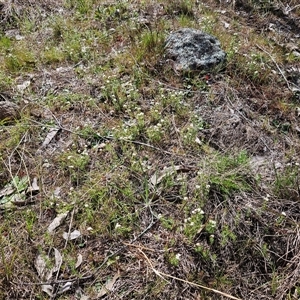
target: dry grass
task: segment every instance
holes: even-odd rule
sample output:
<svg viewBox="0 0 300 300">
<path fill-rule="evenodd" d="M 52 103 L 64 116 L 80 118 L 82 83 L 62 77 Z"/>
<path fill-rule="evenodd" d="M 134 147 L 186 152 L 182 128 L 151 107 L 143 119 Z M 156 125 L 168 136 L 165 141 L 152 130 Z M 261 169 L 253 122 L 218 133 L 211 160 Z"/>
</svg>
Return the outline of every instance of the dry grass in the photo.
<svg viewBox="0 0 300 300">
<path fill-rule="evenodd" d="M 63 1 L 7 1 L 0 6 L 0 58 L 1 98 L 18 103 L 21 117 L 13 122 L 0 121 L 0 299 L 86 299 L 177 299 L 299 299 L 299 292 L 299 170 L 299 86 L 300 62 L 299 27 L 300 9 L 296 1 L 205 1 L 204 5 L 196 1 L 130 1 L 67 0 Z M 163 60 L 163 42 L 168 33 L 182 26 L 189 26 L 205 30 L 219 38 L 228 58 L 225 70 L 211 74 L 212 82 L 207 82 L 205 76 L 184 76 L 175 73 L 171 66 Z M 49 225 L 58 217 L 62 218 L 57 228 L 49 233 Z M 66 241 L 62 235 L 80 231 L 79 237 Z M 43 262 L 48 273 L 52 270 L 52 276 L 42 272 L 38 261 Z"/>
</svg>

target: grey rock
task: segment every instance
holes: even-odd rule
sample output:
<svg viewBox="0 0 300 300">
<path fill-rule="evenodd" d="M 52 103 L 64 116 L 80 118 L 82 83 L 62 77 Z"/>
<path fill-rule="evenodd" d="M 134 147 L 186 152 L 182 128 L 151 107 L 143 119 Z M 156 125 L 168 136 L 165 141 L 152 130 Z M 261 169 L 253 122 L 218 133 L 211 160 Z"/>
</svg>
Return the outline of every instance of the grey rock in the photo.
<svg viewBox="0 0 300 300">
<path fill-rule="evenodd" d="M 17 118 L 19 114 L 19 108 L 16 104 L 9 101 L 0 101 L 0 121 L 3 120 L 11 120 Z"/>
<path fill-rule="evenodd" d="M 220 47 L 220 42 L 213 36 L 199 30 L 188 28 L 183 28 L 173 33 L 172 33 L 167 37 L 165 45 L 165 58 L 174 62 L 174 69 L 177 71 L 189 72 L 198 71 L 208 71 L 214 68 L 214 67 L 222 65 L 226 59 L 226 54 Z"/>
</svg>

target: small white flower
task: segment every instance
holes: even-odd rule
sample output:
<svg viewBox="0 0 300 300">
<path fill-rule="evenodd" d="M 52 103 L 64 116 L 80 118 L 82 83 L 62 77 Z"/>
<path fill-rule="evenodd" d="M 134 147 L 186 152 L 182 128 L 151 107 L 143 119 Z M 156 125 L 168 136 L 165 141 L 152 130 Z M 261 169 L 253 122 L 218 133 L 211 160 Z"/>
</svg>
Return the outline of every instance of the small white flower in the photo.
<svg viewBox="0 0 300 300">
<path fill-rule="evenodd" d="M 209 220 L 210 225 L 213 227 L 217 226 L 216 225 L 216 221 L 214 220 Z"/>
<path fill-rule="evenodd" d="M 121 226 L 118 222 L 115 226 L 115 229 L 117 229 L 121 227 Z"/>
<path fill-rule="evenodd" d="M 181 256 L 181 254 L 177 253 L 175 256 L 177 260 L 179 260 Z"/>
<path fill-rule="evenodd" d="M 204 212 L 201 208 L 197 208 L 195 211 L 202 215 L 203 213 L 204 215 Z"/>
<path fill-rule="evenodd" d="M 286 213 L 284 212 L 282 212 L 281 215 L 286 216 Z"/>
</svg>

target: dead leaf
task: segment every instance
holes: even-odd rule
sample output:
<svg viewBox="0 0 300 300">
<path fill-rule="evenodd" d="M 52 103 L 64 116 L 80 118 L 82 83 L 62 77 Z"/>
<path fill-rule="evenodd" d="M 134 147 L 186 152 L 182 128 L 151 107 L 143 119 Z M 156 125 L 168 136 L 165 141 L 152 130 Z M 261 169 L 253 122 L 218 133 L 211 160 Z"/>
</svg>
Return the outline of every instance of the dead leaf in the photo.
<svg viewBox="0 0 300 300">
<path fill-rule="evenodd" d="M 37 178 L 35 177 L 34 177 L 32 182 L 31 185 L 32 186 L 29 186 L 26 192 L 26 193 L 37 194 L 35 193 L 39 192 L 39 187 L 37 182 Z"/>
<path fill-rule="evenodd" d="M 50 257 L 47 255 L 38 255 L 34 263 L 36 269 L 38 274 L 41 281 L 50 281 L 54 272 L 59 272 L 60 269 L 63 261 L 61 253 L 55 248 L 53 248 L 54 250 L 54 255 L 55 263 L 53 267 L 49 269 L 49 263 L 46 261 L 50 261 Z M 41 289 L 51 297 L 53 296 L 53 286 L 49 284 L 42 284 Z M 70 289 L 71 283 L 67 282 L 59 291 L 62 293 L 67 290 Z"/>
<path fill-rule="evenodd" d="M 203 144 L 199 138 L 197 137 L 196 136 L 195 141 L 198 145 L 202 145 Z"/>
<path fill-rule="evenodd" d="M 57 294 L 61 294 L 69 290 L 70 290 L 71 286 L 72 286 L 72 282 L 67 282 L 60 288 L 59 289 L 59 290 Z"/>
<path fill-rule="evenodd" d="M 44 274 L 46 269 L 46 263 L 42 256 L 40 255 L 38 255 L 35 261 L 35 267 L 37 271 L 40 278 L 40 279 L 44 278 Z"/>
<path fill-rule="evenodd" d="M 155 173 L 155 174 L 151 176 L 150 181 L 150 183 L 154 186 L 155 186 L 161 182 L 166 176 L 169 176 L 175 173 L 180 170 L 184 169 L 186 169 L 181 166 L 171 166 L 173 167 L 168 167 L 163 169 L 159 174 Z"/>
<path fill-rule="evenodd" d="M 114 275 L 114 277 L 113 278 L 108 280 L 105 284 L 106 285 L 103 285 L 100 291 L 97 296 L 97 299 L 99 296 L 99 298 L 105 295 L 109 292 L 112 291 L 113 286 L 117 280 L 120 276 L 120 271 L 118 271 L 118 273 Z"/>
<path fill-rule="evenodd" d="M 15 190 L 15 188 L 14 188 L 10 185 L 9 185 L 5 187 L 0 191 L 0 198 L 4 196 L 8 196 L 12 194 Z"/>
<path fill-rule="evenodd" d="M 50 260 L 49 256 L 45 255 L 38 255 L 35 261 L 35 267 L 41 280 L 45 280 L 47 281 L 51 279 L 53 272 L 47 268 L 47 264 L 44 258 L 44 257 L 48 260 Z"/>
<path fill-rule="evenodd" d="M 52 128 L 51 128 L 44 141 L 42 145 L 42 148 L 46 147 L 52 140 L 57 134 L 60 130 L 60 128 L 58 127 L 54 127 Z"/>
<path fill-rule="evenodd" d="M 55 261 L 55 265 L 52 270 L 53 272 L 57 272 L 59 271 L 63 261 L 62 256 L 59 251 L 55 248 L 54 249 Z"/>
<path fill-rule="evenodd" d="M 77 261 L 75 265 L 75 269 L 76 269 L 82 264 L 83 258 L 81 254 L 78 254 L 77 259 Z"/>
<path fill-rule="evenodd" d="M 67 216 L 69 212 L 68 210 L 67 212 L 59 214 L 51 223 L 48 227 L 48 231 L 49 233 L 53 233 L 54 230 L 59 226 L 60 226 Z"/>
<path fill-rule="evenodd" d="M 63 238 L 66 240 L 73 240 L 81 236 L 81 235 L 80 231 L 76 230 L 74 230 L 74 231 L 69 234 L 70 233 L 64 232 L 63 234 Z"/>
<path fill-rule="evenodd" d="M 46 292 L 50 297 L 53 297 L 53 292 L 52 294 L 53 288 L 51 285 L 42 285 L 42 288 L 41 286 L 42 291 Z"/>
</svg>

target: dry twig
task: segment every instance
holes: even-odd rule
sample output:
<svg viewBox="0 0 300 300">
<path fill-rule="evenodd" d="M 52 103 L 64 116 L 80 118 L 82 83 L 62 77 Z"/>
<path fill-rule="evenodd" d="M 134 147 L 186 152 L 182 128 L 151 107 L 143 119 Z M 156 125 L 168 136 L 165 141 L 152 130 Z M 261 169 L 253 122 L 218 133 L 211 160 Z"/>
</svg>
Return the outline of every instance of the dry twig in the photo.
<svg viewBox="0 0 300 300">
<path fill-rule="evenodd" d="M 292 88 L 290 86 L 289 82 L 285 76 L 284 73 L 279 66 L 276 61 L 270 53 L 260 46 L 258 45 L 255 46 L 267 54 L 273 62 L 282 76 L 286 83 L 289 90 L 293 92 Z"/>
<path fill-rule="evenodd" d="M 205 286 L 194 283 L 165 273 L 161 272 L 154 268 L 153 264 L 143 251 L 140 248 L 139 250 L 143 255 L 151 268 L 155 274 L 163 279 L 165 281 L 166 281 L 169 283 L 171 283 L 164 278 L 165 277 L 169 278 L 186 283 L 193 286 L 198 287 L 205 290 L 210 291 L 215 293 L 226 297 L 230 299 L 238 300 L 242 300 L 241 299 L 228 294 L 215 289 L 209 288 Z"/>
</svg>

